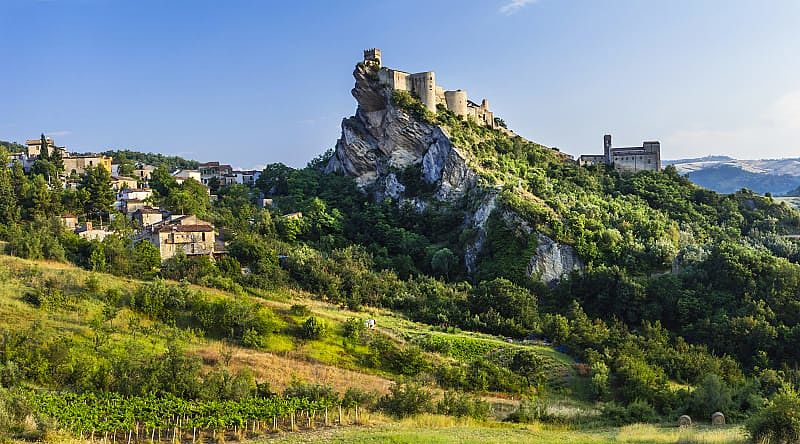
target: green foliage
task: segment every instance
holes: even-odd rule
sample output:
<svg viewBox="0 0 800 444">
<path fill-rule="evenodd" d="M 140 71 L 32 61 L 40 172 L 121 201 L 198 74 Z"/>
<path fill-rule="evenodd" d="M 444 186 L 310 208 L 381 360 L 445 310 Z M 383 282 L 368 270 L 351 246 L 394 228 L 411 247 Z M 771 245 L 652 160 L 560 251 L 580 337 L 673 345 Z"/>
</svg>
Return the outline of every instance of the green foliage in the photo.
<svg viewBox="0 0 800 444">
<path fill-rule="evenodd" d="M 96 216 L 102 215 L 110 211 L 111 207 L 115 199 L 114 193 L 110 186 L 111 175 L 101 164 L 100 166 L 86 168 L 81 180 L 81 188 L 86 192 L 88 197 L 84 209 L 87 215 Z"/>
<path fill-rule="evenodd" d="M 533 423 L 545 419 L 547 415 L 547 408 L 548 404 L 545 398 L 539 397 L 522 399 L 519 405 L 515 411 L 510 414 L 507 420 L 511 422 L 526 423 Z"/>
<path fill-rule="evenodd" d="M 443 395 L 442 399 L 436 403 L 435 412 L 440 414 L 457 417 L 468 417 L 479 420 L 486 420 L 490 412 L 490 407 L 489 403 L 478 398 L 466 394 L 450 391 L 446 391 Z"/>
<path fill-rule="evenodd" d="M 654 422 L 658 417 L 656 411 L 650 404 L 645 401 L 640 400 L 636 400 L 625 406 L 623 406 L 612 402 L 604 404 L 602 410 L 602 414 L 603 418 L 612 424 L 618 426 L 629 424 Z"/>
<path fill-rule="evenodd" d="M 113 158 L 115 163 L 124 164 L 145 164 L 157 167 L 162 167 L 169 171 L 173 171 L 179 169 L 195 169 L 199 166 L 197 161 L 184 159 L 178 156 L 166 156 L 162 154 L 154 153 L 145 153 L 128 150 L 111 150 L 100 153 Z"/>
<path fill-rule="evenodd" d="M 380 408 L 390 415 L 397 417 L 405 417 L 432 411 L 433 407 L 432 401 L 433 397 L 432 393 L 419 385 L 412 383 L 403 383 L 390 386 L 389 393 L 383 396 L 378 404 Z"/>
<path fill-rule="evenodd" d="M 304 321 L 302 325 L 301 332 L 301 337 L 305 339 L 320 339 L 324 336 L 327 331 L 327 327 L 326 323 L 315 316 L 311 316 Z"/>
<path fill-rule="evenodd" d="M 710 374 L 703 379 L 699 386 L 692 392 L 689 403 L 689 408 L 690 414 L 694 417 L 708 417 L 715 412 L 724 412 L 729 415 L 734 411 L 733 406 L 732 391 L 718 375 Z"/>
<path fill-rule="evenodd" d="M 434 124 L 436 119 L 434 114 L 424 106 L 420 100 L 412 95 L 410 92 L 401 90 L 392 90 L 392 103 L 396 106 L 412 114 L 415 118 L 430 124 Z"/>
<path fill-rule="evenodd" d="M 777 395 L 766 408 L 754 415 L 747 423 L 747 430 L 755 443 L 765 443 L 788 444 L 800 441 L 800 399 L 795 391 L 787 391 Z"/>
</svg>

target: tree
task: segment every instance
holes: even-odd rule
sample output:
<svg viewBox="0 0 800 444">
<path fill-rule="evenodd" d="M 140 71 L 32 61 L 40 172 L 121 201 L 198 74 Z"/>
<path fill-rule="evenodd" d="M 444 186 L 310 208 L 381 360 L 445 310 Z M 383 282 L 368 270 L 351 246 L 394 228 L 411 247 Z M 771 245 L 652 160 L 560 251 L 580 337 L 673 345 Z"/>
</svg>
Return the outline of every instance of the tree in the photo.
<svg viewBox="0 0 800 444">
<path fill-rule="evenodd" d="M 153 272 L 153 270 L 158 268 L 161 263 L 160 251 L 154 244 L 146 240 L 141 240 L 134 246 L 133 255 L 133 259 L 132 270 L 135 276 L 145 276 Z"/>
<path fill-rule="evenodd" d="M 162 197 L 167 197 L 173 188 L 177 187 L 177 183 L 174 177 L 173 177 L 164 165 L 159 166 L 151 173 L 151 177 L 149 183 L 152 188 Z"/>
<path fill-rule="evenodd" d="M 9 169 L 5 167 L 8 163 L 8 154 L 4 148 L 0 148 L 0 225 L 5 225 L 13 223 L 18 220 L 20 213 L 16 195 L 14 191 L 14 185 L 12 179 L 12 173 Z"/>
<path fill-rule="evenodd" d="M 28 206 L 29 215 L 33 217 L 47 217 L 48 215 L 52 215 L 51 210 L 52 200 L 51 200 L 49 188 L 43 176 L 39 175 L 34 175 L 29 188 L 28 199 Z"/>
<path fill-rule="evenodd" d="M 699 385 L 692 393 L 690 401 L 690 411 L 693 416 L 698 417 L 706 417 L 717 411 L 728 413 L 733 410 L 732 391 L 719 376 L 712 374 L 708 374 Z"/>
<path fill-rule="evenodd" d="M 777 395 L 768 406 L 750 419 L 747 424 L 747 428 L 754 442 L 759 443 L 790 444 L 800 442 L 800 398 L 795 391 L 791 390 Z"/>
<path fill-rule="evenodd" d="M 431 262 L 431 267 L 433 271 L 440 275 L 442 275 L 449 279 L 450 272 L 458 262 L 458 261 L 454 253 L 448 248 L 443 248 L 438 250 L 432 255 Z"/>
<path fill-rule="evenodd" d="M 88 199 L 85 203 L 85 211 L 88 216 L 99 215 L 109 212 L 115 199 L 115 195 L 110 185 L 111 175 L 101 164 L 98 167 L 87 167 L 81 181 L 81 188 L 85 190 L 88 194 Z"/>
<path fill-rule="evenodd" d="M 48 141 L 45 135 L 42 132 L 40 139 L 40 150 L 39 159 L 46 161 L 49 161 L 50 157 L 49 154 Z"/>
</svg>

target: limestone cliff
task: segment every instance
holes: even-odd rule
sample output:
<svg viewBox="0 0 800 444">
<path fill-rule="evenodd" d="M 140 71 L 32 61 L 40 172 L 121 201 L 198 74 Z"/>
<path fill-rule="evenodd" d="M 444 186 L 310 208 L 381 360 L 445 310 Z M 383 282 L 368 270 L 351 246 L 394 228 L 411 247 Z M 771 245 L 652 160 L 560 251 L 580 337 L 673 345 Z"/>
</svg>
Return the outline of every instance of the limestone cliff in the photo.
<svg viewBox="0 0 800 444">
<path fill-rule="evenodd" d="M 399 182 L 393 171 L 400 170 L 412 165 L 421 165 L 423 180 L 436 186 L 435 198 L 442 200 L 450 200 L 458 197 L 475 184 L 477 176 L 467 165 L 465 154 L 455 147 L 446 133 L 441 127 L 424 122 L 392 103 L 392 90 L 379 83 L 373 70 L 359 63 L 353 73 L 356 81 L 352 94 L 358 102 L 357 114 L 342 121 L 342 136 L 337 142 L 335 151 L 326 168 L 326 172 L 340 172 L 354 177 L 359 186 L 374 193 L 378 197 L 386 196 L 395 199 L 403 197 L 404 185 Z"/>
<path fill-rule="evenodd" d="M 334 153 L 325 168 L 326 173 L 337 172 L 352 176 L 360 188 L 377 200 L 389 198 L 397 202 L 409 202 L 421 213 L 433 202 L 459 203 L 459 208 L 466 208 L 462 226 L 452 228 L 469 232 L 460 248 L 463 253 L 463 263 L 468 273 L 473 274 L 478 270 L 481 252 L 487 239 L 487 222 L 492 214 L 499 211 L 504 222 L 521 225 L 530 236 L 534 230 L 510 209 L 500 207 L 497 188 L 478 186 L 478 173 L 469 166 L 467 151 L 455 146 L 446 129 L 430 123 L 393 103 L 391 88 L 380 83 L 373 67 L 358 64 L 354 72 L 355 86 L 351 91 L 358 104 L 356 115 L 343 119 L 341 136 L 337 142 Z M 518 261 L 528 265 L 528 275 L 538 277 L 549 286 L 573 269 L 582 270 L 582 263 L 571 247 L 557 243 L 543 235 L 537 234 L 538 247 L 533 257 L 520 257 Z M 398 173 L 411 166 L 418 167 L 420 181 L 429 184 L 434 192 L 423 195 L 410 195 L 408 184 L 403 184 Z"/>
<path fill-rule="evenodd" d="M 556 284 L 559 280 L 573 271 L 583 271 L 584 265 L 582 261 L 571 246 L 558 243 L 552 239 L 540 233 L 537 233 L 537 246 L 535 255 L 532 257 L 528 265 L 528 276 L 538 276 L 541 281 L 548 285 L 552 286 Z"/>
</svg>

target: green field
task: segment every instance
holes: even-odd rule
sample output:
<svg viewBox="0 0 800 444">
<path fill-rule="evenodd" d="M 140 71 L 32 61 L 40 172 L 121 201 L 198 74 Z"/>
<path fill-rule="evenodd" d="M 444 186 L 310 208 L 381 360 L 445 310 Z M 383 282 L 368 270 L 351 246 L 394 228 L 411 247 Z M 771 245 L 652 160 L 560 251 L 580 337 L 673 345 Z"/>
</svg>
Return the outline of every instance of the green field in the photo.
<svg viewBox="0 0 800 444">
<path fill-rule="evenodd" d="M 742 444 L 748 441 L 741 427 L 729 426 L 713 429 L 706 426 L 699 426 L 689 429 L 679 429 L 673 426 L 658 426 L 638 424 L 617 428 L 603 428 L 579 430 L 556 426 L 539 424 L 523 425 L 496 423 L 479 423 L 435 416 L 426 415 L 420 417 L 389 423 L 380 423 L 367 427 L 357 427 L 346 429 L 330 429 L 262 439 L 258 443 L 281 443 L 290 444 L 330 442 L 343 444 L 358 443 L 384 443 L 407 444 L 425 443 L 446 444 L 474 444 L 501 443 L 507 444 L 538 443 L 604 444 L 609 443 L 665 444 Z"/>
</svg>

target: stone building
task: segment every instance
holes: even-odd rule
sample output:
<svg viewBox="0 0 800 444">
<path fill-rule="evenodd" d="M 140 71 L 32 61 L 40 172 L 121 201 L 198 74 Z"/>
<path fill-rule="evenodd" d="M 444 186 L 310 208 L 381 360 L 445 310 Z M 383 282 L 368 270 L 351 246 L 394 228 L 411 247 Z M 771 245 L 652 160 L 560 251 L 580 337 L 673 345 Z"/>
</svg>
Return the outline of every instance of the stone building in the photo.
<svg viewBox="0 0 800 444">
<path fill-rule="evenodd" d="M 192 215 L 174 215 L 167 219 L 149 226 L 143 231 L 142 238 L 148 240 L 158 247 L 162 261 L 171 258 L 181 251 L 188 256 L 196 256 L 203 255 L 212 256 L 215 251 L 215 230 L 213 225 L 209 222 L 201 220 Z"/>
<path fill-rule="evenodd" d="M 155 166 L 139 163 L 134 166 L 136 167 L 133 172 L 132 176 L 136 178 L 141 182 L 146 182 L 150 180 L 152 173 L 155 169 Z"/>
<path fill-rule="evenodd" d="M 628 172 L 647 171 L 661 171 L 660 146 L 660 142 L 656 141 L 646 141 L 639 147 L 612 147 L 611 135 L 604 135 L 604 153 L 593 155 L 581 155 L 578 160 L 580 166 L 586 166 L 598 164 L 604 164 L 613 165 L 615 170 Z"/>
<path fill-rule="evenodd" d="M 437 85 L 435 72 L 431 71 L 416 73 L 410 73 L 382 66 L 382 54 L 380 49 L 374 48 L 364 51 L 364 65 L 377 71 L 378 78 L 381 83 L 395 90 L 407 91 L 415 95 L 429 111 L 436 113 L 438 105 L 442 105 L 457 115 L 472 119 L 481 124 L 493 128 L 497 128 L 493 113 L 489 108 L 488 100 L 483 99 L 480 105 L 469 100 L 466 90 L 446 90 L 441 86 Z"/>
<path fill-rule="evenodd" d="M 231 165 L 221 164 L 217 161 L 198 164 L 198 169 L 201 176 L 201 184 L 208 186 L 211 179 L 215 178 L 219 179 L 221 184 L 224 182 L 224 176 L 232 174 L 233 169 Z"/>
<path fill-rule="evenodd" d="M 65 174 L 69 175 L 73 173 L 80 175 L 84 174 L 88 167 L 97 167 L 101 166 L 106 169 L 109 173 L 112 171 L 112 158 L 108 156 L 92 154 L 84 155 L 70 155 L 68 154 L 63 157 L 64 169 Z"/>
<path fill-rule="evenodd" d="M 201 183 L 201 174 L 199 170 L 185 169 L 179 169 L 171 174 L 175 179 L 177 184 L 182 184 L 185 180 L 192 179 L 196 181 Z"/>
<path fill-rule="evenodd" d="M 160 209 L 149 206 L 145 206 L 135 210 L 131 216 L 134 221 L 141 227 L 147 227 L 163 221 L 163 214 Z"/>
<path fill-rule="evenodd" d="M 44 146 L 42 143 L 41 139 L 32 139 L 30 140 L 26 140 L 27 152 L 28 157 L 32 159 L 38 158 L 41 154 L 42 150 Z M 53 153 L 56 149 L 61 153 L 62 157 L 67 156 L 66 148 L 64 147 L 57 146 L 52 138 L 46 137 L 45 140 L 46 146 L 48 153 Z"/>
</svg>

